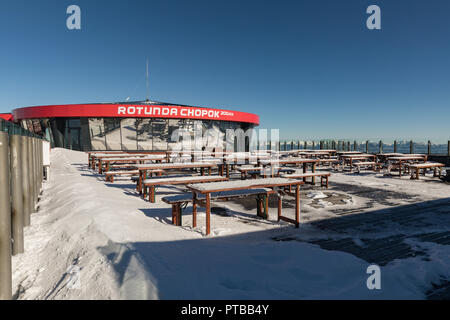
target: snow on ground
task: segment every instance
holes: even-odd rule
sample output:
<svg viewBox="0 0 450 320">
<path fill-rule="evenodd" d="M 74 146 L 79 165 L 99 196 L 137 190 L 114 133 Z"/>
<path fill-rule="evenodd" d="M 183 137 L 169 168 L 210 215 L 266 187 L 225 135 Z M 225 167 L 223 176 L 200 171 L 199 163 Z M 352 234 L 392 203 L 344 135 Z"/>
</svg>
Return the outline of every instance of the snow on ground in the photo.
<svg viewBox="0 0 450 320">
<path fill-rule="evenodd" d="M 305 187 L 302 191 L 300 228 L 296 229 L 290 224 L 276 221 L 276 208 L 271 204 L 268 221 L 256 217 L 255 201 L 215 202 L 211 219 L 212 235 L 204 237 L 205 210 L 200 209 L 196 229 L 191 228 L 191 208 L 185 208 L 182 227 L 172 226 L 170 206 L 160 201 L 161 196 L 183 192 L 183 187 L 175 186 L 157 189 L 156 203 L 152 204 L 139 197 L 132 182 L 127 178 L 118 178 L 115 183 L 106 183 L 103 178 L 87 168 L 87 157 L 85 153 L 61 149 L 52 149 L 50 180 L 45 183 L 37 212 L 32 215 L 31 226 L 25 229 L 25 253 L 13 258 L 13 282 L 16 298 L 21 299 L 336 299 L 423 299 L 434 283 L 450 279 L 450 252 L 449 245 L 416 240 L 414 232 L 400 223 L 377 227 L 375 231 L 361 231 L 358 217 L 373 222 L 371 214 L 378 211 L 385 215 L 384 209 L 401 207 L 408 211 L 408 205 L 422 207 L 422 203 L 444 200 L 450 196 L 450 186 L 427 177 L 420 181 L 411 181 L 406 177 L 401 179 L 372 173 L 350 174 L 332 173 L 330 189 L 312 188 Z M 407 233 L 400 243 L 420 252 L 426 252 L 426 256 L 400 255 L 385 259 L 381 267 L 381 290 L 368 290 L 366 284 L 372 247 L 370 238 Z M 450 230 L 446 219 L 433 221 L 423 229 L 439 232 Z M 323 249 L 331 243 L 350 236 L 350 244 L 343 248 Z M 282 215 L 293 215 L 292 199 L 286 197 Z M 442 207 L 443 213 L 450 212 L 449 207 Z"/>
</svg>

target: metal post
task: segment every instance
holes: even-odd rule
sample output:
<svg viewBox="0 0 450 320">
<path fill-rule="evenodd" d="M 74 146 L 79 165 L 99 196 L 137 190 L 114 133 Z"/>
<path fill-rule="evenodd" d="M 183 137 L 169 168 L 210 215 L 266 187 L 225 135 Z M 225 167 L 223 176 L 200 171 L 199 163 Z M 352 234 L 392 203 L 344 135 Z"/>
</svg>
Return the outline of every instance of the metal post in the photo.
<svg viewBox="0 0 450 320">
<path fill-rule="evenodd" d="M 347 151 L 350 151 L 350 141 L 347 141 Z"/>
<path fill-rule="evenodd" d="M 300 150 L 301 146 L 301 142 L 302 141 L 298 140 L 298 150 Z"/>
<path fill-rule="evenodd" d="M 358 149 L 357 143 L 355 139 L 354 144 L 354 151 L 357 151 Z"/>
<path fill-rule="evenodd" d="M 11 226 L 13 243 L 12 250 L 13 255 L 19 254 L 24 252 L 23 225 L 23 217 L 24 219 L 23 210 L 22 180 L 21 155 L 21 137 L 17 135 L 12 135 L 9 142 L 10 150 L 11 196 Z"/>
<path fill-rule="evenodd" d="M 369 142 L 367 139 L 366 144 L 366 154 L 370 153 L 369 152 Z"/>
<path fill-rule="evenodd" d="M 24 227 L 30 225 L 30 216 L 32 208 L 31 201 L 30 183 L 29 162 L 28 143 L 29 137 L 21 136 L 22 141 L 21 146 L 22 150 L 21 155 L 22 179 L 23 179 L 22 187 L 23 207 L 24 219 L 23 217 Z"/>
<path fill-rule="evenodd" d="M 430 155 L 431 153 L 431 143 L 429 139 L 428 142 L 428 147 L 427 154 Z"/>
<path fill-rule="evenodd" d="M 412 139 L 410 142 L 410 154 L 413 154 L 414 152 L 414 147 Z"/>
<path fill-rule="evenodd" d="M 379 145 L 379 152 L 380 154 L 383 153 L 383 145 L 382 140 L 380 140 Z"/>
<path fill-rule="evenodd" d="M 292 139 L 291 144 L 291 150 L 294 150 L 294 142 Z"/>
<path fill-rule="evenodd" d="M 398 150 L 397 146 L 397 142 L 395 139 L 394 144 L 394 153 L 397 153 L 397 148 Z"/>
<path fill-rule="evenodd" d="M 42 156 L 42 140 L 40 139 L 38 139 L 38 169 L 39 187 L 39 194 L 42 189 L 43 175 Z"/>
<path fill-rule="evenodd" d="M 8 300 L 12 299 L 12 285 L 11 246 L 11 207 L 10 198 L 9 151 L 8 134 L 2 131 L 0 134 L 0 300 Z"/>
<path fill-rule="evenodd" d="M 307 141 L 304 141 L 304 149 L 307 149 Z"/>
<path fill-rule="evenodd" d="M 312 141 L 312 149 L 315 150 L 315 143 L 316 142 Z"/>
<path fill-rule="evenodd" d="M 450 156 L 450 139 L 448 142 L 448 148 L 447 155 Z"/>
<path fill-rule="evenodd" d="M 35 208 L 34 203 L 35 205 L 35 192 L 34 175 L 33 156 L 32 141 L 33 137 L 28 137 L 27 141 L 28 153 L 28 170 L 30 186 L 29 185 L 30 199 L 30 215 L 34 212 Z"/>
<path fill-rule="evenodd" d="M 284 151 L 287 151 L 287 143 L 288 142 L 284 141 Z"/>
</svg>

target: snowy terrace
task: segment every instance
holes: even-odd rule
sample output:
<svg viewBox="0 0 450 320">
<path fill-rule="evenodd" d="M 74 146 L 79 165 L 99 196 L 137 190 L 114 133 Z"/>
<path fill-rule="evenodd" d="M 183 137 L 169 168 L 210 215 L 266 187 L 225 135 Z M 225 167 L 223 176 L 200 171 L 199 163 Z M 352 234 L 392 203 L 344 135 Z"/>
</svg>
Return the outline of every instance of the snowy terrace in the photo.
<svg viewBox="0 0 450 320">
<path fill-rule="evenodd" d="M 185 192 L 184 186 L 159 187 L 155 204 L 144 201 L 129 178 L 117 178 L 116 183 L 107 183 L 102 176 L 88 169 L 86 153 L 53 148 L 50 180 L 45 183 L 38 210 L 32 217 L 31 226 L 25 229 L 25 253 L 13 257 L 13 289 L 17 299 L 348 299 L 428 299 L 450 298 L 450 185 L 429 176 L 418 181 L 366 172 L 360 174 L 332 172 L 329 190 L 305 185 L 301 190 L 301 225 L 297 230 L 289 223 L 277 222 L 276 197 L 269 200 L 269 221 L 256 217 L 256 203 L 253 198 L 213 203 L 210 236 L 204 237 L 205 208 L 199 208 L 196 228 L 191 228 L 191 206 L 183 211 L 183 227 L 171 225 L 171 207 L 161 201 L 160 197 Z M 368 290 L 366 268 L 373 263 L 381 267 L 381 290 Z M 79 271 L 80 286 L 74 289 L 66 284 L 74 265 Z M 288 216 L 294 212 L 293 198 L 284 199 L 283 215 Z"/>
</svg>

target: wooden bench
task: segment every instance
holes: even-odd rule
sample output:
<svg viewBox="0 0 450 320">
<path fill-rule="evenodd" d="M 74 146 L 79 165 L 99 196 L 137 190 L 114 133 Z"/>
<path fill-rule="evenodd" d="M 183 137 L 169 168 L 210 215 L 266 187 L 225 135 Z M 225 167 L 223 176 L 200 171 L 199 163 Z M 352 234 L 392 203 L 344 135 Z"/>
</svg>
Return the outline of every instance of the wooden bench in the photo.
<svg viewBox="0 0 450 320">
<path fill-rule="evenodd" d="M 147 188 L 149 188 L 148 196 L 151 203 L 155 203 L 155 192 L 156 186 L 165 185 L 177 185 L 199 183 L 212 182 L 225 181 L 229 179 L 223 176 L 170 176 L 168 177 L 157 178 L 149 179 L 145 179 L 143 182 L 143 197 L 145 198 L 147 194 Z"/>
<path fill-rule="evenodd" d="M 423 169 L 423 175 L 425 175 L 426 171 L 426 169 L 433 169 L 433 177 L 439 176 L 438 177 L 440 178 L 442 173 L 442 169 L 444 166 L 444 164 L 435 162 L 427 162 L 423 163 L 409 164 L 408 166 L 411 172 L 411 179 L 419 179 L 419 175 L 420 169 Z M 439 169 L 439 174 L 437 174 L 437 169 Z"/>
<path fill-rule="evenodd" d="M 271 189 L 262 188 L 260 189 L 248 189 L 229 191 L 211 193 L 211 200 L 223 200 L 227 201 L 234 198 L 242 198 L 250 196 L 256 196 L 257 210 L 257 215 L 263 218 L 267 219 L 268 215 L 268 195 L 276 192 Z M 188 204 L 193 202 L 193 193 L 185 193 L 179 195 L 164 197 L 163 196 L 162 201 L 172 205 L 172 222 L 174 225 L 181 226 L 182 222 L 182 211 Z M 199 204 L 206 199 L 206 195 L 200 194 L 197 198 L 197 204 Z"/>
<path fill-rule="evenodd" d="M 125 175 L 125 176 L 129 175 L 134 176 L 139 176 L 139 170 L 117 170 L 115 171 L 111 171 L 105 172 L 105 180 L 113 183 L 114 181 L 114 177 L 117 176 L 121 176 Z M 160 174 L 161 172 L 162 174 L 163 170 L 151 170 L 149 172 L 151 176 L 156 173 Z"/>
<path fill-rule="evenodd" d="M 378 172 L 382 166 L 384 164 L 373 161 L 360 161 L 362 162 L 357 162 L 353 163 L 353 166 L 355 166 L 359 174 L 361 171 L 361 167 L 365 167 L 368 166 L 372 167 L 372 170 Z"/>
<path fill-rule="evenodd" d="M 328 179 L 331 174 L 328 172 L 308 172 L 306 173 L 301 173 L 285 174 L 281 175 L 282 178 L 295 179 L 302 179 L 306 184 L 306 178 L 312 178 L 311 185 L 312 183 L 314 186 L 315 182 L 314 177 L 320 177 L 321 179 L 321 186 L 324 187 L 328 188 Z"/>
</svg>

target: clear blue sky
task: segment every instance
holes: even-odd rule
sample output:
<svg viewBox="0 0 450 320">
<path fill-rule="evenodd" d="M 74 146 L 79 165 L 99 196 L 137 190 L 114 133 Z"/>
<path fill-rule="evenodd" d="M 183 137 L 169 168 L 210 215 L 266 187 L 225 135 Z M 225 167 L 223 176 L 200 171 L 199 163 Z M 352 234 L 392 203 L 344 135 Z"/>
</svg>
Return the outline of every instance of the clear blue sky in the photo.
<svg viewBox="0 0 450 320">
<path fill-rule="evenodd" d="M 280 128 L 281 138 L 371 138 L 445 141 L 450 139 L 450 1 L 396 0 L 264 1 L 242 0 L 136 1 L 66 0 L 42 1 L 1 0 L 0 8 L 0 112 L 7 112 L 17 107 L 48 104 L 121 101 L 130 96 L 134 100 L 145 99 L 145 59 L 150 61 L 150 99 L 175 103 L 228 108 L 260 114 L 262 128 Z M 66 28 L 66 8 L 71 4 L 80 5 L 82 13 L 82 30 L 72 32 Z M 371 3 L 381 6 L 382 30 L 367 30 L 365 10 Z"/>
</svg>

